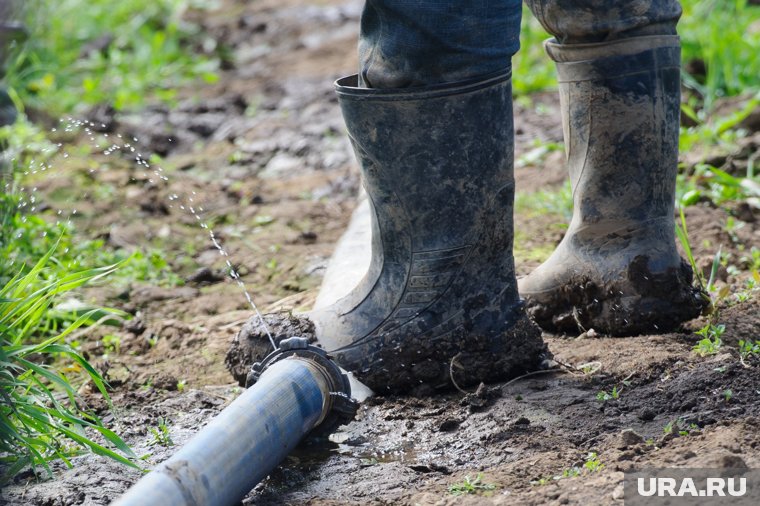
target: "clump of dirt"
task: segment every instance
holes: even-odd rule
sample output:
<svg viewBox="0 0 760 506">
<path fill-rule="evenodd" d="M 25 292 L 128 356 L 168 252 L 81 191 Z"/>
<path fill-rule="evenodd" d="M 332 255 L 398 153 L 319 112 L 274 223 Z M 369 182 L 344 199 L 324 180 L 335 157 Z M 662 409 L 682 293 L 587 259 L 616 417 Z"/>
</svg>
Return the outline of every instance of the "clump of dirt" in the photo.
<svg viewBox="0 0 760 506">
<path fill-rule="evenodd" d="M 273 351 L 271 338 L 277 346 L 284 339 L 292 337 L 303 337 L 308 339 L 310 343 L 316 342 L 314 326 L 310 320 L 287 313 L 262 315 L 265 327 L 256 315 L 246 322 L 235 337 L 225 357 L 225 365 L 232 376 L 240 386 L 245 386 L 247 376 L 253 364 L 262 360 Z"/>
</svg>

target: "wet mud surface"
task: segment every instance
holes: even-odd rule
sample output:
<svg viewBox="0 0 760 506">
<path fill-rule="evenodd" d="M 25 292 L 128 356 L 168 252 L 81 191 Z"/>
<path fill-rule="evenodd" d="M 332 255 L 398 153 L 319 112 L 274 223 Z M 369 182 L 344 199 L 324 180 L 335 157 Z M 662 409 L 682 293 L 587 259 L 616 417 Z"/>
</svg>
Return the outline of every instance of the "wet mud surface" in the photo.
<svg viewBox="0 0 760 506">
<path fill-rule="evenodd" d="M 127 440 L 147 468 L 161 462 L 241 392 L 236 381 L 248 371 L 245 361 L 269 350 L 268 340 L 226 355 L 241 331 L 250 333 L 251 308 L 236 283 L 225 274 L 225 261 L 190 215 L 169 199 L 172 194 L 192 195 L 263 312 L 283 314 L 312 305 L 327 261 L 353 210 L 359 179 L 332 90 L 333 79 L 353 72 L 361 1 L 332 1 L 303 5 L 295 0 L 247 2 L 226 0 L 220 12 L 198 14 L 207 33 L 229 45 L 234 56 L 217 84 L 184 92 L 178 108 L 154 107 L 146 115 L 104 117 L 113 133 L 136 136 L 144 147 L 164 156 L 169 182 L 156 183 L 127 157 L 96 160 L 109 168 L 91 173 L 87 164 L 70 162 L 37 186 L 51 208 L 77 209 L 77 230 L 103 239 L 110 248 L 158 247 L 183 286 L 145 281 L 123 286 L 102 285 L 85 292 L 87 298 L 128 311 L 135 317 L 118 330 L 95 329 L 81 347 L 112 384 L 113 414 L 88 384 L 81 388 L 81 397 Z M 363 402 L 356 420 L 325 442 L 304 444 L 246 497 L 244 504 L 622 504 L 622 471 L 645 467 L 760 467 L 760 359 L 739 357 L 738 341 L 760 339 L 760 296 L 755 290 L 742 302 L 730 295 L 720 302 L 714 322 L 726 325 L 720 352 L 702 358 L 691 351 L 706 317 L 690 321 L 673 333 L 612 339 L 590 330 L 563 336 L 543 334 L 557 368 L 513 381 L 427 397 L 376 397 Z M 537 212 L 531 203 L 562 187 L 565 177 L 560 150 L 538 155 L 532 139 L 557 142 L 562 136 L 554 94 L 533 96 L 533 106 L 516 105 L 517 190 L 528 203 L 515 213 L 517 273 L 526 274 L 547 256 L 563 236 L 565 216 Z M 139 478 L 140 473 L 96 456 L 74 457 L 72 470 L 57 462 L 52 481 L 26 471 L 0 492 L 0 505 L 107 505 Z M 750 246 L 760 244 L 760 212 L 738 205 L 730 214 L 705 203 L 685 209 L 695 257 L 707 274 L 718 246 L 741 268 L 720 270 L 715 284 L 737 293 L 749 277 Z M 448 488 L 478 474 L 493 489 L 455 497 Z M 158 445 L 151 431 L 164 418 L 174 446 Z M 710 154 L 728 171 L 747 157 Z M 745 154 L 760 146 L 760 134 L 753 132 L 742 141 Z M 120 338 L 119 349 L 109 348 L 102 338 L 112 332 Z M 699 161 L 690 153 L 683 157 L 687 167 Z M 76 193 L 76 204 L 63 197 Z"/>
</svg>

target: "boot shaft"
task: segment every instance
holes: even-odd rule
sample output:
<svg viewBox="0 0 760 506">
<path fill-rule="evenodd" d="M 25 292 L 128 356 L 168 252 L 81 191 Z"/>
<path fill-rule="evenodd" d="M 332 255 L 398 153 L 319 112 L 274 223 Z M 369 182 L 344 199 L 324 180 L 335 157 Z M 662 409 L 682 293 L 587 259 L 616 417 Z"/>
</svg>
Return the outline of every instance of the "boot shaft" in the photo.
<svg viewBox="0 0 760 506">
<path fill-rule="evenodd" d="M 680 107 L 680 45 L 676 36 L 652 36 L 625 39 L 610 43 L 566 45 L 547 42 L 547 52 L 557 62 L 563 125 L 568 166 L 574 195 L 574 226 L 605 222 L 645 222 L 660 219 L 672 220 L 677 166 Z"/>
<path fill-rule="evenodd" d="M 337 82 L 337 90 L 349 135 L 361 167 L 363 183 L 368 192 L 377 219 L 380 223 L 381 247 L 386 261 L 394 261 L 407 254 L 404 242 L 413 253 L 464 249 L 477 242 L 483 221 L 496 217 L 509 228 L 509 234 L 498 234 L 501 244 L 494 244 L 495 249 L 511 251 L 511 209 L 514 191 L 513 164 L 513 130 L 510 73 L 504 72 L 483 79 L 455 84 L 402 90 L 359 89 L 354 76 Z"/>
</svg>

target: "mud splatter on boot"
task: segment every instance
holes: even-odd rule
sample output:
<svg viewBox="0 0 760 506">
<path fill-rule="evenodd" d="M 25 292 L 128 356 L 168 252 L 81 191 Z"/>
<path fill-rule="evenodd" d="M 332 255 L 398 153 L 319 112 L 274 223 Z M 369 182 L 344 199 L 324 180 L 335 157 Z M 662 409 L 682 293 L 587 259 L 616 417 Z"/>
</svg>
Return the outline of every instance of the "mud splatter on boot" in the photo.
<svg viewBox="0 0 760 506">
<path fill-rule="evenodd" d="M 565 236 L 551 257 L 528 276 L 519 280 L 521 295 L 527 299 L 529 313 L 545 330 L 570 332 L 592 328 L 605 334 L 620 335 L 668 331 L 699 315 L 706 302 L 700 291 L 692 286 L 692 271 L 676 251 L 674 231 L 674 206 L 680 109 L 680 48 L 678 36 L 634 37 L 606 43 L 560 45 L 553 41 L 546 42 L 547 53 L 557 62 L 568 166 L 573 190 L 573 217 Z"/>
</svg>

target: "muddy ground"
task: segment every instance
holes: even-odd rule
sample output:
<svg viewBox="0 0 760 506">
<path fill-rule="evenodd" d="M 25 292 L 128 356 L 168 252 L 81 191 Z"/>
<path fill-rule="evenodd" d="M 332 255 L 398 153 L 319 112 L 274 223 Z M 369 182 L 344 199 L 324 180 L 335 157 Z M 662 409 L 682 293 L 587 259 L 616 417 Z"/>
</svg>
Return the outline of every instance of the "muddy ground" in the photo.
<svg viewBox="0 0 760 506">
<path fill-rule="evenodd" d="M 353 209 L 360 182 L 330 83 L 353 70 L 361 2 L 274 0 L 253 2 L 224 0 L 220 11 L 190 14 L 214 38 L 230 47 L 231 56 L 218 84 L 184 91 L 178 107 L 154 106 L 145 112 L 115 115 L 100 107 L 89 115 L 99 131 L 92 137 L 132 143 L 146 160 L 151 152 L 159 154 L 166 182 L 135 160 L 130 149 L 57 159 L 54 171 L 35 185 L 51 209 L 76 210 L 75 223 L 82 237 L 101 237 L 111 249 L 156 248 L 185 281 L 182 285 L 141 281 L 119 287 L 106 283 L 84 292 L 83 297 L 131 312 L 135 318 L 119 329 L 96 329 L 81 339 L 84 350 L 111 382 L 116 410 L 111 414 L 86 384 L 80 392 L 152 467 L 165 458 L 241 391 L 224 366 L 224 354 L 252 312 L 240 288 L 225 273 L 225 261 L 189 209 L 192 205 L 203 222 L 210 224 L 257 303 L 268 312 L 308 308 L 316 294 L 326 262 Z M 372 398 L 362 405 L 356 420 L 325 443 L 303 445 L 248 496 L 244 504 L 482 504 L 611 504 L 622 502 L 622 471 L 647 467 L 760 467 L 760 360 L 739 360 L 737 341 L 760 339 L 760 297 L 755 290 L 741 303 L 731 294 L 721 302 L 714 322 L 726 325 L 721 352 L 704 358 L 691 352 L 706 318 L 689 322 L 677 333 L 621 339 L 602 338 L 591 332 L 578 336 L 544 336 L 558 361 L 573 366 L 466 394 L 458 392 L 427 399 L 396 397 Z M 517 159 L 516 259 L 520 275 L 539 265 L 561 238 L 566 217 L 541 202 L 546 192 L 560 190 L 565 180 L 561 151 L 537 152 L 534 141 L 561 141 L 556 97 L 546 92 L 516 105 Z M 99 457 L 75 457 L 73 470 L 56 463 L 54 479 L 37 482 L 32 472 L 23 473 L 0 494 L 0 503 L 44 505 L 108 504 L 139 477 L 139 473 Z M 737 268 L 720 270 L 717 284 L 736 294 L 750 276 L 749 247 L 760 244 L 760 212 L 743 204 L 726 210 L 704 203 L 686 208 L 689 231 L 698 262 L 707 269 L 719 245 Z M 687 167 L 706 159 L 730 171 L 741 170 L 760 144 L 760 132 L 750 131 L 737 152 L 701 151 L 682 155 Z M 456 497 L 448 488 L 480 473 L 490 489 Z M 159 418 L 166 418 L 173 446 L 151 445 Z M 59 132 L 52 136 L 73 146 L 88 145 L 88 135 Z M 106 332 L 118 336 L 118 348 L 103 342 Z M 597 398 L 614 387 L 619 396 L 604 401 Z"/>
</svg>

